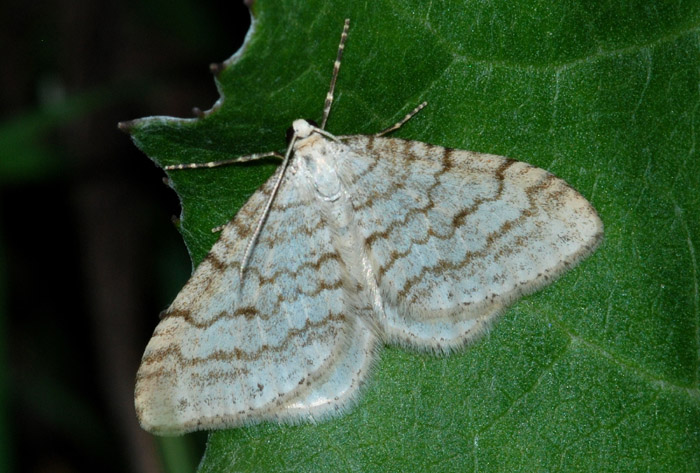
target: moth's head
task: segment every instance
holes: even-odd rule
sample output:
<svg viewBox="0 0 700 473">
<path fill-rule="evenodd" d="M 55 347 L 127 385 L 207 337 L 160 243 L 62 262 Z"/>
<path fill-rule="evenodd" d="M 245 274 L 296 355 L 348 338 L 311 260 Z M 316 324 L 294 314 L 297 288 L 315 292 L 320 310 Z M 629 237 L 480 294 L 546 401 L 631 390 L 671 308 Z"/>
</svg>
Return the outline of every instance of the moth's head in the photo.
<svg viewBox="0 0 700 473">
<path fill-rule="evenodd" d="M 297 139 L 301 139 L 309 137 L 313 133 L 314 129 L 318 128 L 318 124 L 311 120 L 298 119 L 293 122 L 292 126 L 288 128 L 286 132 L 286 136 L 287 144 L 291 143 L 292 138 L 296 135 Z"/>
</svg>

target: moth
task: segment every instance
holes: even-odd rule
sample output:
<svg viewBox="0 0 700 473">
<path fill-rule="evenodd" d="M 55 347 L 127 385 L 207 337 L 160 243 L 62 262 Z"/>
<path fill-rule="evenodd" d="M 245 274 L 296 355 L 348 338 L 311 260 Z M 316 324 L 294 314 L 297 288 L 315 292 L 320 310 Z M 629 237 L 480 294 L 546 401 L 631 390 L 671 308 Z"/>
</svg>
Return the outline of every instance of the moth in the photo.
<svg viewBox="0 0 700 473">
<path fill-rule="evenodd" d="M 367 380 L 382 343 L 439 353 L 457 349 L 479 334 L 515 299 L 537 290 L 593 252 L 602 239 L 603 225 L 592 205 L 564 181 L 542 169 L 500 156 L 452 149 L 420 142 L 387 137 L 427 104 L 422 103 L 398 123 L 374 135 L 335 136 L 325 130 L 349 26 L 346 19 L 320 124 L 300 119 L 293 122 L 286 154 L 262 153 L 222 162 L 167 166 L 168 171 L 209 167 L 275 156 L 283 160 L 274 175 L 254 193 L 231 221 L 222 227 L 220 238 L 166 311 L 145 350 L 136 381 L 135 406 L 142 428 L 157 434 L 179 434 L 195 430 L 228 428 L 262 421 L 295 422 L 332 416 L 350 406 Z"/>
</svg>

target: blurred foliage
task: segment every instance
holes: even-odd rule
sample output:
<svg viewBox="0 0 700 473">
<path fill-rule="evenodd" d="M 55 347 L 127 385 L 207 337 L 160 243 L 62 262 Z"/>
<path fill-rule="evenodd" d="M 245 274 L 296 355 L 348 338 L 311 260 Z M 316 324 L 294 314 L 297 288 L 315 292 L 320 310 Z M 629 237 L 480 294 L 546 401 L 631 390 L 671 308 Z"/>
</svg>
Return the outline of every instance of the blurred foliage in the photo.
<svg viewBox="0 0 700 473">
<path fill-rule="evenodd" d="M 0 106 L 0 298 L 0 471 L 96 471 L 138 470 L 141 466 L 123 425 L 136 422 L 131 404 L 127 415 L 110 404 L 103 381 L 122 382 L 113 372 L 101 378 L 99 370 L 106 351 L 95 336 L 95 314 L 90 312 L 91 282 L 86 265 L 99 266 L 100 255 L 85 255 L 85 230 L 95 229 L 94 222 L 86 222 L 81 200 L 87 188 L 102 187 L 117 194 L 125 188 L 135 197 L 150 192 L 136 210 L 121 206 L 137 221 L 157 206 L 159 174 L 115 127 L 119 119 L 148 113 L 150 102 L 165 106 L 180 97 L 207 103 L 215 93 L 214 89 L 191 85 L 198 80 L 210 81 L 207 65 L 201 58 L 221 59 L 237 47 L 236 29 L 249 18 L 242 3 L 238 13 L 228 2 L 181 0 L 170 2 L 149 0 L 136 2 L 75 4 L 67 1 L 5 2 L 0 9 L 4 64 Z M 168 288 L 141 300 L 144 312 L 153 305 L 160 309 L 173 292 L 173 281 L 190 270 L 187 261 L 181 272 L 182 245 L 171 245 L 164 237 L 152 254 L 168 263 Z M 198 461 L 198 438 L 189 437 L 161 448 L 166 463 L 192 472 Z M 138 333 L 128 333 L 130 337 L 117 342 L 125 354 L 142 338 Z M 108 298 L 124 287 L 104 287 L 100 294 Z M 124 321 L 137 321 L 141 313 L 123 313 Z M 143 238 L 131 247 L 143 251 L 148 240 Z M 161 226 L 171 233 L 167 214 Z M 125 244 L 130 235 L 117 229 Z M 129 390 L 133 389 L 133 375 L 128 375 Z M 227 12 L 226 21 L 220 21 L 222 9 Z"/>
<path fill-rule="evenodd" d="M 0 124 L 0 141 L 2 148 L 0 155 L 0 184 L 31 179 L 43 178 L 56 172 L 65 166 L 66 162 L 56 149 L 50 147 L 45 139 L 47 134 L 74 119 L 82 117 L 111 102 L 109 91 L 97 90 L 77 94 L 68 98 L 59 97 L 44 106 L 13 117 Z"/>
</svg>

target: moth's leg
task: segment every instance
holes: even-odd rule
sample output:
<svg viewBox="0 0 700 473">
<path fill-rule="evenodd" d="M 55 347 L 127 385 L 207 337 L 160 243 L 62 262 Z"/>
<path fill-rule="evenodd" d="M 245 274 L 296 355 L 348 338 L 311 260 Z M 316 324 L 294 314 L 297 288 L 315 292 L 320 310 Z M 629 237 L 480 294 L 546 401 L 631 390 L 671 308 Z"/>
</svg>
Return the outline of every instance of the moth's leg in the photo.
<svg viewBox="0 0 700 473">
<path fill-rule="evenodd" d="M 276 157 L 284 160 L 284 156 L 277 152 L 273 151 L 272 152 L 256 153 L 235 158 L 225 160 L 202 163 L 193 163 L 170 165 L 164 167 L 163 169 L 167 171 L 173 170 L 194 169 L 209 168 L 257 160 L 269 157 Z"/>
<path fill-rule="evenodd" d="M 284 156 L 274 151 L 272 152 L 260 153 L 256 153 L 226 160 L 203 163 L 194 163 L 171 165 L 165 166 L 164 169 L 168 171 L 174 170 L 195 169 L 209 168 L 252 161 L 262 159 L 269 157 L 276 157 L 284 160 Z M 219 233 L 228 223 L 212 228 L 212 233 Z"/>
<path fill-rule="evenodd" d="M 374 136 L 379 137 L 394 131 L 398 129 L 409 120 L 416 114 L 426 106 L 428 105 L 426 100 L 419 105 L 415 108 L 402 119 L 390 127 L 380 132 L 375 134 Z"/>
<path fill-rule="evenodd" d="M 401 120 L 395 124 L 388 128 L 371 136 L 380 137 L 384 135 L 394 131 L 399 128 L 409 120 L 427 105 L 427 101 L 425 101 L 419 105 L 415 108 L 409 113 Z M 335 140 L 343 140 L 351 137 L 356 135 L 343 135 L 335 137 Z"/>
<path fill-rule="evenodd" d="M 335 62 L 330 85 L 324 105 L 322 122 L 320 128 L 324 130 L 326 124 L 333 100 L 335 87 L 340 67 L 344 47 L 347 37 L 347 33 L 349 26 L 349 19 L 346 19 L 341 37 Z"/>
</svg>

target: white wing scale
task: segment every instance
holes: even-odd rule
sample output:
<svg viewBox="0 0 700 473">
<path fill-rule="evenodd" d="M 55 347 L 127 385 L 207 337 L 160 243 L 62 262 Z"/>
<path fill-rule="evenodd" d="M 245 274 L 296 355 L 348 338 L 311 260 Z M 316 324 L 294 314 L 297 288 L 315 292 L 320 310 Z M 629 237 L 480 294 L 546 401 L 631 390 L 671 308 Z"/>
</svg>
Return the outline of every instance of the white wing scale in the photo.
<svg viewBox="0 0 700 473">
<path fill-rule="evenodd" d="M 239 265 L 277 175 L 255 193 L 223 231 L 221 237 L 172 304 L 147 347 L 137 378 L 136 407 L 142 426 L 155 433 L 173 433 L 229 427 L 263 420 L 294 421 L 338 412 L 352 400 L 368 374 L 378 339 L 441 352 L 458 347 L 481 331 L 508 304 L 524 293 L 532 292 L 593 251 L 602 239 L 602 224 L 591 204 L 562 180 L 541 169 L 498 156 L 447 149 L 418 142 L 368 136 L 348 136 L 340 144 L 314 133 L 296 142 L 294 156 L 252 252 L 241 286 Z"/>
<path fill-rule="evenodd" d="M 537 290 L 594 250 L 602 239 L 603 226 L 595 210 L 587 200 L 565 182 L 545 170 L 500 156 L 451 149 L 414 141 L 359 135 L 344 138 L 344 142 L 356 152 L 346 154 L 338 164 L 353 202 L 355 218 L 378 285 L 384 308 L 381 323 L 386 339 L 411 346 L 442 351 L 458 347 L 478 333 L 511 302 L 522 295 Z"/>
<path fill-rule="evenodd" d="M 147 347 L 137 376 L 136 397 L 137 413 L 143 428 L 155 433 L 176 434 L 194 430 L 230 427 L 261 420 L 294 421 L 306 415 L 319 415 L 336 410 L 351 399 L 350 393 L 357 389 L 366 375 L 375 345 L 375 336 L 358 317 L 345 289 L 343 262 L 332 244 L 331 228 L 325 224 L 294 175 L 288 174 L 253 252 L 241 287 L 239 265 L 249 239 L 272 187 L 275 175 L 249 199 L 232 222 L 225 227 L 219 240 L 166 312 Z M 309 235 L 313 235 L 314 244 L 309 246 Z"/>
</svg>

